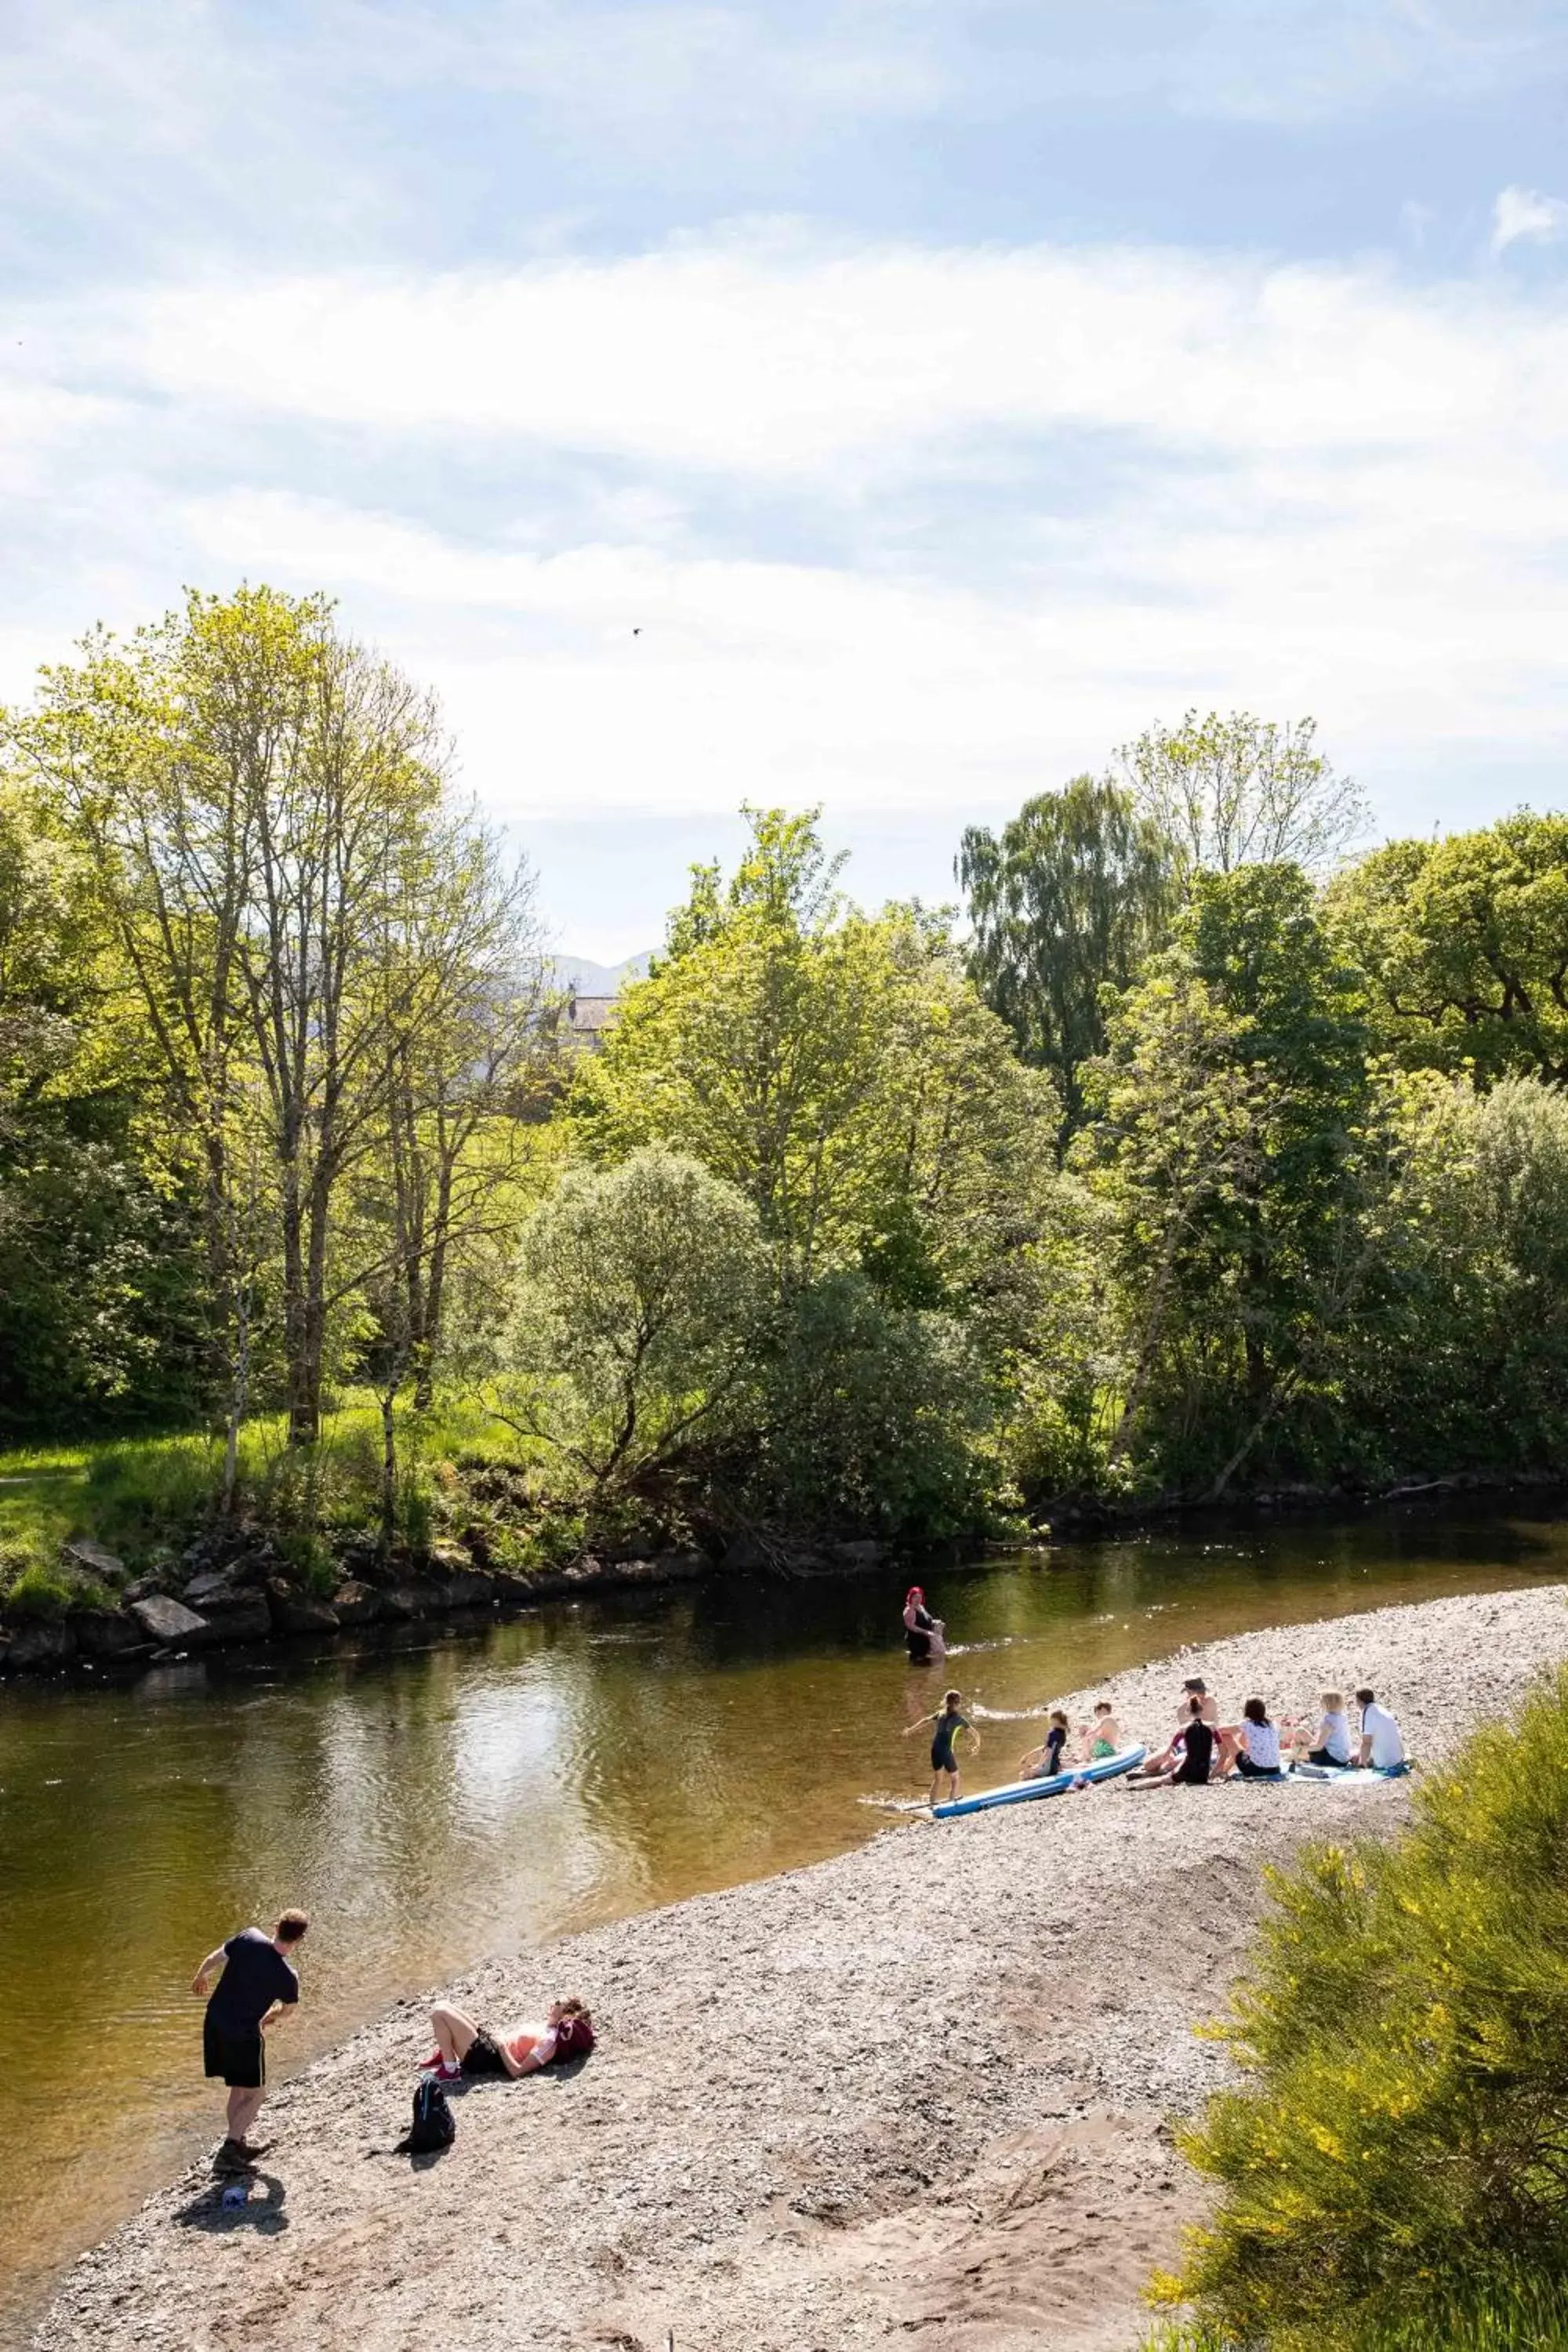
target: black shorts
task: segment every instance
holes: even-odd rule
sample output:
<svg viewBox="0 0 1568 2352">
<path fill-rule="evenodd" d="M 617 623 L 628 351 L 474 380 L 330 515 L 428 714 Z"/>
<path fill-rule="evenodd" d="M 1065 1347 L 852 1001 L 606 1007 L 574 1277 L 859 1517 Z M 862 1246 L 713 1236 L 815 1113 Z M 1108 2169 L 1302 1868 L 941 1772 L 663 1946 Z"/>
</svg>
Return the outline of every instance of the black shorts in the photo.
<svg viewBox="0 0 1568 2352">
<path fill-rule="evenodd" d="M 265 2037 L 258 2026 L 242 2030 L 228 2030 L 208 2018 L 204 2028 L 205 2074 L 209 2078 L 220 2078 L 230 2088 L 262 2088 L 266 2083 Z"/>
<path fill-rule="evenodd" d="M 1352 1759 L 1337 1757 L 1325 1748 L 1311 1750 L 1307 1760 L 1314 1766 L 1338 1769 L 1347 1769 L 1351 1768 Z"/>
<path fill-rule="evenodd" d="M 507 2077 L 507 2069 L 496 2042 L 487 2030 L 480 2028 L 458 2063 L 464 2077 L 479 2078 L 490 2076 Z"/>
<path fill-rule="evenodd" d="M 1280 1767 L 1259 1767 L 1244 1752 L 1236 1758 L 1237 1774 L 1247 1779 L 1259 1778 L 1280 1780 L 1284 1775 Z"/>
</svg>

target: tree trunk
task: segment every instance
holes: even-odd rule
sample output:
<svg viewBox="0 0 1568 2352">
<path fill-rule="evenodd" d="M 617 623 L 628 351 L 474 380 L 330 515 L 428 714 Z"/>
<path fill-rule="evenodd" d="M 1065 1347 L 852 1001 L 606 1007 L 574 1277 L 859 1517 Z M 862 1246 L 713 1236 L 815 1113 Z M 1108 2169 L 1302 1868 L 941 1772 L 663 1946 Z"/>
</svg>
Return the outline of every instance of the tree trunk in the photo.
<svg viewBox="0 0 1568 2352">
<path fill-rule="evenodd" d="M 382 1391 L 380 1399 L 383 1435 L 381 1515 L 381 1548 L 384 1558 L 390 1554 L 395 1538 L 396 1466 L 395 1416 L 396 1383 Z"/>
</svg>

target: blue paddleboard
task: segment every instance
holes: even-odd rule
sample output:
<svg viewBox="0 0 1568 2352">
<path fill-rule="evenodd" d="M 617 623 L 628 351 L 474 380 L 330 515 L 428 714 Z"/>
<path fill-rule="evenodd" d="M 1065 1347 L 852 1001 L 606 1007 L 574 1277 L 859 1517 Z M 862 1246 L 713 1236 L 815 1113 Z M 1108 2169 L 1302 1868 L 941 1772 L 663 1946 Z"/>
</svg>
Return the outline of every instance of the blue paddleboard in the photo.
<svg viewBox="0 0 1568 2352">
<path fill-rule="evenodd" d="M 1146 1747 L 1135 1746 L 1120 1750 L 1112 1756 L 1047 1777 L 1022 1780 L 934 1805 L 931 1809 L 933 1819 L 950 1819 L 994 1808 L 1066 1793 L 1082 1780 L 1092 1783 L 1112 1779 L 1135 1769 L 1147 1756 Z"/>
</svg>

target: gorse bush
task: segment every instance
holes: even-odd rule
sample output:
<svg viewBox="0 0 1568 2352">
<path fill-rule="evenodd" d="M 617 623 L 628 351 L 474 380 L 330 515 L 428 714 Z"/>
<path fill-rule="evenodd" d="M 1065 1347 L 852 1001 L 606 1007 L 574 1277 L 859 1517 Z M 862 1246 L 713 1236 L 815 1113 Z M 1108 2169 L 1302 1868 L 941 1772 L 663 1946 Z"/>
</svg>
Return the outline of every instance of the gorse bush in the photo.
<svg viewBox="0 0 1568 2352">
<path fill-rule="evenodd" d="M 1558 2352 L 1568 2344 L 1568 2287 L 1555 2279 L 1525 2270 L 1501 2273 L 1477 2285 L 1450 2282 L 1438 2307 L 1429 2305 L 1407 2315 L 1313 2323 L 1304 2327 L 1286 2326 L 1247 2347 L 1206 2323 L 1171 2324 L 1156 2328 L 1146 2340 L 1142 2352 Z"/>
<path fill-rule="evenodd" d="M 1277 1909 L 1263 1932 L 1261 1962 L 1221 2032 L 1250 2081 L 1215 2100 L 1182 2146 L 1221 2190 L 1215 2220 L 1194 2236 L 1184 2274 L 1156 2283 L 1157 2298 L 1191 2305 L 1219 2343 L 1289 2347 L 1568 2341 L 1568 2333 L 1521 2335 L 1531 2295 L 1556 2326 L 1568 2307 L 1568 1669 L 1530 1697 L 1517 1724 L 1488 1730 L 1418 1795 L 1415 1825 L 1395 1846 L 1320 1847 L 1273 1883 Z M 1473 2332 L 1463 2337 L 1449 2326 L 1457 2312 Z"/>
</svg>

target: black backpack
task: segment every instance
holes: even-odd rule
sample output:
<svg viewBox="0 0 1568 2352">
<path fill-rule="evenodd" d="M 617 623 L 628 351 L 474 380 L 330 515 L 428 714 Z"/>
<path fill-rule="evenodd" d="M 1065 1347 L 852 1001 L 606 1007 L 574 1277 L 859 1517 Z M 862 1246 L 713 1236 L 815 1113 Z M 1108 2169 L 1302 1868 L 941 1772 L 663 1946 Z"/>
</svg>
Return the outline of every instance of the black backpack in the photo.
<svg viewBox="0 0 1568 2352">
<path fill-rule="evenodd" d="M 451 2145 L 456 2136 L 456 2123 L 452 2109 L 439 2083 L 432 2075 L 424 2075 L 414 2092 L 411 2128 L 396 2152 L 416 2155 L 437 2153 Z"/>
</svg>

